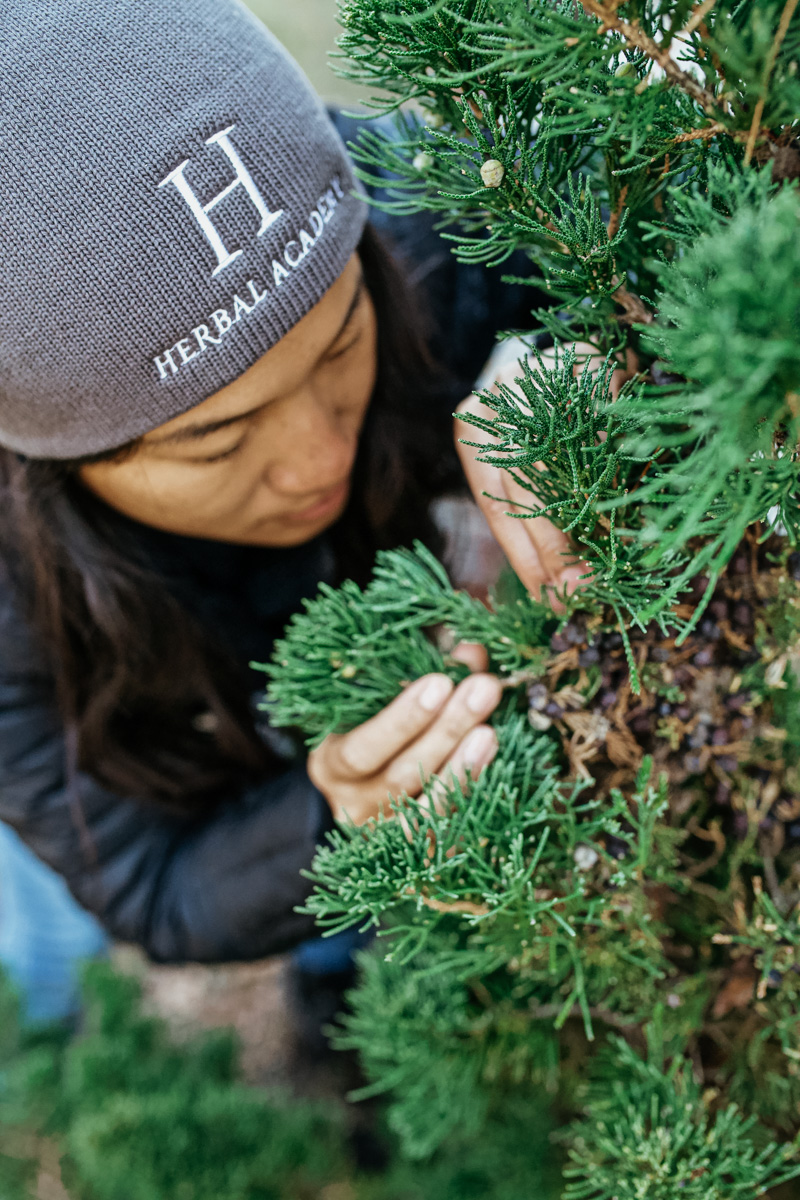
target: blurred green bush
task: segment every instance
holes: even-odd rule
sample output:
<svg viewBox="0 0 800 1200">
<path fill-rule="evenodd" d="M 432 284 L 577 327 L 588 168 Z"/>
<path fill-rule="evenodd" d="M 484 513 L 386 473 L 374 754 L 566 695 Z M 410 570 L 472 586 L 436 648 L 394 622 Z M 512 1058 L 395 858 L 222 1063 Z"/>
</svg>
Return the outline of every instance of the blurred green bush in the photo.
<svg viewBox="0 0 800 1200">
<path fill-rule="evenodd" d="M 364 1174 L 355 1167 L 347 1134 L 344 1108 L 243 1085 L 238 1079 L 236 1040 L 228 1031 L 208 1033 L 174 1044 L 162 1020 L 142 1014 L 139 981 L 100 962 L 88 967 L 84 983 L 85 1011 L 80 1032 L 74 1035 L 62 1028 L 25 1028 L 18 1022 L 16 1001 L 9 986 L 0 978 L 0 1197 L 4 1200 L 33 1200 L 42 1153 L 60 1158 L 63 1180 L 71 1200 L 434 1200 L 545 1200 L 554 1195 L 559 1162 L 549 1143 L 549 1126 L 529 1102 L 516 1104 L 486 1124 L 479 1144 L 454 1137 L 444 1150 L 423 1164 L 402 1161 L 388 1133 L 377 1131 L 386 1142 L 390 1166 L 381 1174 Z"/>
</svg>

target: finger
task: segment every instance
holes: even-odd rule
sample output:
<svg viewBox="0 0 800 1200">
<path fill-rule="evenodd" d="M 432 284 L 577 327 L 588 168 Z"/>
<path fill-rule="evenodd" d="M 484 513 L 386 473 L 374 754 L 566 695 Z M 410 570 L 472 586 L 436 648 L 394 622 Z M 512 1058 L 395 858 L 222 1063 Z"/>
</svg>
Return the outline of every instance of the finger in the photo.
<svg viewBox="0 0 800 1200">
<path fill-rule="evenodd" d="M 437 775 L 427 781 L 424 791 L 417 802 L 422 814 L 444 814 L 451 805 L 448 790 L 456 780 L 463 790 L 468 786 L 469 780 L 475 780 L 496 755 L 498 747 L 495 731 L 488 725 L 478 725 L 456 747 L 452 756 Z M 413 828 L 406 814 L 401 811 L 398 815 L 407 837 L 413 837 Z"/>
<path fill-rule="evenodd" d="M 467 479 L 492 531 L 527 590 L 537 599 L 541 598 L 541 588 L 572 592 L 579 584 L 582 576 L 588 573 L 588 565 L 573 554 L 568 537 L 544 516 L 513 520 L 509 514 L 524 513 L 541 506 L 537 497 L 517 482 L 508 471 L 476 461 L 474 448 L 460 446 L 459 450 Z M 457 410 L 485 415 L 490 411 L 475 397 L 468 397 Z M 472 428 L 473 439 L 489 446 L 493 439 L 482 431 Z M 549 599 L 557 610 L 563 607 L 552 594 Z M 462 421 L 459 429 L 471 428 Z M 481 492 L 488 492 L 496 499 L 490 499 Z M 472 449 L 472 458 L 464 452 Z"/>
<path fill-rule="evenodd" d="M 542 586 L 553 581 L 552 574 L 542 561 L 538 548 L 538 539 L 531 527 L 546 524 L 546 518 L 531 520 L 511 520 L 508 514 L 539 506 L 535 497 L 516 484 L 508 472 L 499 467 L 479 462 L 476 456 L 480 451 L 459 441 L 457 447 L 468 483 L 476 501 L 482 510 L 494 536 L 503 549 L 512 567 L 530 593 L 538 600 Z M 456 436 L 490 447 L 495 440 L 486 432 L 478 429 L 457 418 L 456 423 Z M 458 406 L 458 413 L 488 417 L 492 412 L 475 396 L 470 396 Z M 512 485 L 517 490 L 512 499 L 520 500 L 526 507 L 521 509 L 509 500 L 509 489 Z M 565 536 L 553 528 L 555 534 L 567 545 Z"/>
<path fill-rule="evenodd" d="M 493 535 L 505 553 L 512 567 L 528 590 L 538 598 L 540 587 L 548 581 L 548 576 L 541 563 L 536 548 L 527 529 L 529 522 L 516 521 L 509 518 L 508 513 L 513 510 L 505 497 L 504 473 L 500 468 L 477 462 L 474 448 L 461 447 L 462 463 L 466 478 L 475 499 L 484 514 Z"/>
<path fill-rule="evenodd" d="M 429 820 L 434 814 L 445 815 L 451 805 L 445 783 L 436 776 L 426 781 L 425 788 L 416 798 L 416 805 L 413 819 L 408 812 L 402 814 L 408 832 L 412 829 L 418 829 L 420 823 L 416 816 L 418 812 L 422 821 Z"/>
<path fill-rule="evenodd" d="M 422 677 L 407 688 L 378 714 L 349 733 L 338 738 L 332 745 L 333 769 L 342 778 L 371 776 L 382 770 L 408 743 L 417 738 L 430 725 L 453 691 L 454 683 L 446 675 L 435 674 Z"/>
<path fill-rule="evenodd" d="M 516 523 L 524 526 L 526 532 L 535 547 L 546 583 L 550 587 L 562 591 L 566 584 L 569 593 L 579 584 L 581 577 L 589 571 L 588 564 L 576 555 L 567 536 L 545 517 L 538 517 Z M 510 502 L 516 501 L 519 508 L 510 507 L 509 511 L 525 511 L 521 506 L 536 506 L 536 499 L 510 476 L 506 476 L 505 487 Z"/>
<path fill-rule="evenodd" d="M 468 733 L 477 725 L 483 723 L 497 705 L 502 695 L 502 687 L 496 676 L 482 674 L 471 677 L 461 683 L 440 714 L 422 736 L 408 746 L 387 766 L 385 776 L 386 786 L 394 796 L 406 791 L 410 795 L 417 795 L 422 790 L 424 778 L 439 772 Z"/>
<path fill-rule="evenodd" d="M 488 653 L 485 647 L 479 643 L 461 642 L 452 650 L 450 657 L 454 660 L 466 664 L 472 673 L 484 672 L 488 669 L 489 660 Z"/>
<path fill-rule="evenodd" d="M 528 521 L 514 520 L 509 514 L 518 510 L 506 500 L 483 499 L 480 504 L 492 533 L 502 548 L 511 566 L 531 595 L 539 600 L 541 588 L 550 581 L 550 577 L 540 558 L 537 545 L 531 536 Z M 498 478 L 495 482 L 494 497 L 502 492 L 503 480 Z"/>
<path fill-rule="evenodd" d="M 457 779 L 462 788 L 468 786 L 468 776 L 473 780 L 477 779 L 481 772 L 494 758 L 498 749 L 497 735 L 489 725 L 479 725 L 459 744 L 440 775 L 446 780 L 451 775 Z"/>
<path fill-rule="evenodd" d="M 451 806 L 448 789 L 455 782 L 463 789 L 467 789 L 469 782 L 477 779 L 485 768 L 494 758 L 499 747 L 495 732 L 490 726 L 480 725 L 471 731 L 456 748 L 450 759 L 443 767 L 439 774 L 427 783 L 424 793 L 418 803 L 422 813 L 437 813 L 442 816 Z M 406 833 L 411 832 L 407 822 Z"/>
</svg>

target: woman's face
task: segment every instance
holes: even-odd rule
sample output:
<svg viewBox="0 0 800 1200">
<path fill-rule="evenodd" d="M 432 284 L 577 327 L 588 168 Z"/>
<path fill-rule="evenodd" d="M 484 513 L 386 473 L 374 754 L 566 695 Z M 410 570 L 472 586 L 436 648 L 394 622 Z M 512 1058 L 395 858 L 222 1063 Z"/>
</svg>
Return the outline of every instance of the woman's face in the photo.
<svg viewBox="0 0 800 1200">
<path fill-rule="evenodd" d="M 279 547 L 297 545 L 313 538 L 340 517 L 348 499 L 359 436 L 375 382 L 377 365 L 375 311 L 364 283 L 359 256 L 354 253 L 342 274 L 311 311 L 243 375 L 184 414 L 147 433 L 130 457 L 81 466 L 79 475 L 85 485 L 108 504 L 140 522 L 175 533 L 236 543 Z"/>
</svg>

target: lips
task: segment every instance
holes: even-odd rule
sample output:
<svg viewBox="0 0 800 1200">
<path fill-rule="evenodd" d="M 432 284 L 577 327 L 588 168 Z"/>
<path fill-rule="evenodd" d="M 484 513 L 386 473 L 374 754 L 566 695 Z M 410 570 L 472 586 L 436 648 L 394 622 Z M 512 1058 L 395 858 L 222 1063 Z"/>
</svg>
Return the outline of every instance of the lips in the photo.
<svg viewBox="0 0 800 1200">
<path fill-rule="evenodd" d="M 335 511 L 346 499 L 349 488 L 349 480 L 346 481 L 327 492 L 313 504 L 289 514 L 285 517 L 286 521 L 303 523 L 313 521 L 324 517 Z"/>
</svg>

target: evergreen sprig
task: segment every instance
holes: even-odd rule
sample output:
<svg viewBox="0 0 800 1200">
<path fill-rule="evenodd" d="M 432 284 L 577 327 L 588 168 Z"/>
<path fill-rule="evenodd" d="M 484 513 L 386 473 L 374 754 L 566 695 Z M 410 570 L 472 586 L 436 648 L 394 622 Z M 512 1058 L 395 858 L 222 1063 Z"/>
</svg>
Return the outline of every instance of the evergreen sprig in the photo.
<svg viewBox="0 0 800 1200">
<path fill-rule="evenodd" d="M 481 394 L 479 457 L 513 476 L 529 503 L 509 503 L 509 519 L 554 521 L 588 571 L 559 618 L 519 589 L 484 606 L 456 592 L 423 550 L 384 555 L 366 589 L 326 590 L 290 627 L 269 670 L 271 714 L 316 740 L 359 724 L 425 670 L 461 671 L 449 651 L 459 638 L 484 642 L 507 693 L 493 721 L 501 744 L 497 758 L 465 791 L 448 778 L 425 781 L 421 798 L 395 797 L 368 827 L 341 826 L 316 858 L 310 910 L 330 929 L 377 925 L 380 933 L 345 1035 L 362 1053 L 376 1090 L 392 1090 L 394 1121 L 412 1154 L 423 1155 L 455 1128 L 484 1129 L 497 1094 L 546 1082 L 561 1105 L 585 1115 L 570 1133 L 569 1200 L 681 1196 L 710 1200 L 756 1195 L 797 1173 L 771 1135 L 795 1138 L 799 1097 L 797 943 L 800 752 L 797 594 L 800 577 L 798 217 L 800 213 L 800 7 L 795 0 L 343 0 L 342 70 L 369 87 L 382 121 L 354 147 L 363 179 L 383 187 L 382 208 L 400 213 L 428 211 L 460 261 L 492 265 L 526 254 L 532 269 L 518 279 L 546 293 L 523 335 L 533 347 L 544 331 L 555 348 L 522 358 L 517 380 Z M 592 1039 L 611 1048 L 588 1098 L 579 1089 Z M 633 373 L 615 400 L 612 374 L 624 361 Z"/>
<path fill-rule="evenodd" d="M 686 382 L 649 390 L 623 403 L 623 420 L 638 422 L 642 432 L 637 451 L 660 459 L 638 499 L 649 504 L 646 537 L 658 542 L 658 552 L 649 554 L 649 562 L 661 560 L 666 549 L 682 548 L 690 537 L 704 537 L 719 547 L 711 561 L 716 572 L 726 565 L 749 526 L 761 521 L 772 527 L 779 521 L 796 544 L 800 531 L 797 446 L 800 442 L 800 361 L 799 218 L 798 195 L 792 187 L 774 196 L 762 195 L 760 203 L 738 204 L 729 219 L 722 219 L 710 201 L 682 209 L 681 237 L 694 236 L 692 247 L 662 271 L 659 301 L 661 323 L 648 331 L 647 341 L 670 373 Z M 753 190 L 744 180 L 742 192 Z"/>
<path fill-rule="evenodd" d="M 301 727 L 313 747 L 331 732 L 346 732 L 375 715 L 409 683 L 429 672 L 443 672 L 460 681 L 468 669 L 439 648 L 431 633 L 439 625 L 449 630 L 448 642 L 479 642 L 487 647 L 492 668 L 507 676 L 524 669 L 534 676 L 555 621 L 548 607 L 519 599 L 493 613 L 477 600 L 453 588 L 440 563 L 418 542 L 413 549 L 379 553 L 373 580 L 364 590 L 350 581 L 337 590 L 322 584 L 319 596 L 291 619 L 283 638 L 276 642 L 271 662 L 260 666 L 270 678 L 266 707 L 275 726 Z"/>
<path fill-rule="evenodd" d="M 642 543 L 633 536 L 642 517 L 634 493 L 651 460 L 626 448 L 626 437 L 635 426 L 622 407 L 610 403 L 610 381 L 616 365 L 610 357 L 595 371 L 586 361 L 580 371 L 574 348 L 567 348 L 548 366 L 535 348 L 529 360 L 521 362 L 515 390 L 502 383 L 496 392 L 481 392 L 481 400 L 494 417 L 465 414 L 463 419 L 493 437 L 488 449 L 478 443 L 466 442 L 479 448 L 478 460 L 503 467 L 532 498 L 529 508 L 517 503 L 509 515 L 519 519 L 549 519 L 580 543 L 587 566 L 587 584 L 581 601 L 610 605 L 631 620 L 662 597 L 677 569 L 686 567 L 688 557 L 677 553 L 648 568 Z"/>
<path fill-rule="evenodd" d="M 306 910 L 334 932 L 355 925 L 366 929 L 391 915 L 392 957 L 408 963 L 425 949 L 431 935 L 441 928 L 461 928 L 466 941 L 448 968 L 481 975 L 515 958 L 527 986 L 560 989 L 564 997 L 552 1017 L 563 1020 L 578 1006 L 591 1037 L 593 1004 L 614 1008 L 640 1004 L 654 981 L 670 972 L 652 960 L 657 944 L 642 883 L 673 879 L 674 841 L 659 833 L 659 819 L 665 810 L 664 784 L 650 786 L 651 763 L 644 763 L 633 795 L 613 789 L 602 804 L 586 795 L 585 781 L 565 786 L 557 745 L 550 734 L 538 733 L 514 710 L 534 674 L 530 674 L 493 717 L 500 745 L 497 759 L 465 790 L 452 778 L 426 780 L 422 797 L 387 799 L 387 811 L 368 827 L 341 825 L 319 851 L 311 875 L 317 885 Z M 383 554 L 373 583 L 358 595 L 358 606 L 390 625 L 395 672 L 413 671 L 424 627 L 449 617 L 458 632 L 479 633 L 462 616 L 492 620 L 485 607 L 452 589 L 440 567 L 420 546 L 415 556 L 405 551 Z M 315 671 L 313 719 L 321 726 L 330 698 L 336 718 L 340 660 L 308 633 L 322 624 L 331 635 L 330 591 L 326 588 L 289 630 L 299 641 L 291 652 L 283 641 L 271 666 L 270 710 L 276 723 L 295 723 L 294 690 L 281 688 L 282 681 L 298 678 L 288 654 L 309 656 Z M 607 971 L 604 947 L 625 930 L 630 941 L 622 974 Z M 501 653 L 513 655 L 514 643 L 494 629 L 494 641 Z M 358 723 L 360 712 L 349 710 L 348 728 Z M 503 669 L 518 665 L 513 657 Z"/>
<path fill-rule="evenodd" d="M 305 909 L 334 932 L 357 924 L 363 929 L 391 917 L 380 933 L 393 943 L 386 959 L 408 964 L 424 953 L 437 933 L 457 931 L 460 939 L 450 955 L 440 947 L 436 970 L 448 970 L 455 978 L 484 977 L 509 968 L 519 1000 L 543 1002 L 554 994 L 560 997 L 549 1016 L 558 1029 L 569 1016 L 579 1014 L 591 1039 L 597 1013 L 643 1013 L 654 1000 L 654 986 L 672 973 L 658 950 L 658 925 L 645 886 L 674 880 L 674 844 L 658 825 L 664 811 L 664 791 L 643 783 L 631 801 L 616 790 L 604 805 L 582 797 L 583 787 L 557 788 L 551 744 L 540 735 L 534 738 L 517 719 L 497 729 L 501 752 L 466 793 L 457 783 L 445 784 L 435 809 L 426 798 L 394 801 L 372 827 L 341 826 L 318 852 L 310 877 L 317 885 Z M 623 963 L 608 959 L 609 947 L 624 938 Z M 391 819 L 392 811 L 404 815 L 404 823 Z"/>
<path fill-rule="evenodd" d="M 563 1200 L 673 1200 L 676 1195 L 694 1200 L 747 1200 L 800 1175 L 796 1146 L 767 1143 L 756 1137 L 756 1117 L 745 1117 L 733 1104 L 711 1113 L 693 1072 L 691 1062 L 679 1054 L 668 1060 L 657 1050 L 658 1024 L 652 1026 L 648 1058 L 641 1058 L 625 1040 L 613 1036 L 606 1051 L 598 1057 L 596 1078 L 590 1089 L 585 1118 L 574 1127 L 565 1175 L 569 1182 Z"/>
<path fill-rule="evenodd" d="M 508 1093 L 496 1084 L 510 1076 L 552 1084 L 557 1076 L 558 1048 L 556 1036 L 543 1022 L 531 1032 L 530 1023 L 512 1010 L 501 1015 L 488 1009 L 467 983 L 437 968 L 439 951 L 452 954 L 457 939 L 440 932 L 416 965 L 403 965 L 369 951 L 359 955 L 363 983 L 350 996 L 349 1011 L 342 1017 L 336 1045 L 361 1051 L 371 1083 L 355 1094 L 357 1099 L 389 1093 L 395 1098 L 388 1119 L 410 1157 L 423 1159 L 455 1133 L 465 1140 L 481 1137 L 491 1112 L 504 1113 Z M 522 1136 L 535 1136 L 535 1127 L 530 1127 Z"/>
</svg>

